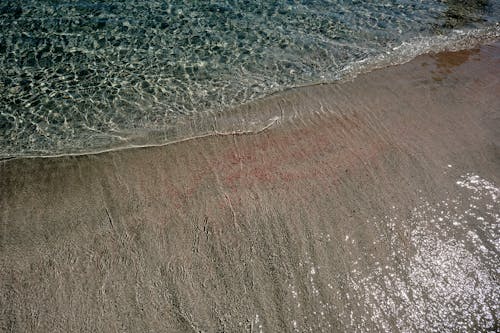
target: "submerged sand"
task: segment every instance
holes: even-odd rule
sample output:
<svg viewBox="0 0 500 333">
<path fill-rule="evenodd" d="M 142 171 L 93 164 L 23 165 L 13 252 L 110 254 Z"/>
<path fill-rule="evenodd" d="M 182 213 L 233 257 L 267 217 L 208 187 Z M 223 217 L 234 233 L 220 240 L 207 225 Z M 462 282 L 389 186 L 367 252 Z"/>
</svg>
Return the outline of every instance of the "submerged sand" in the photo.
<svg viewBox="0 0 500 333">
<path fill-rule="evenodd" d="M 170 145 L 81 156 L 17 159 L 0 162 L 0 330 L 8 332 L 222 332 L 349 332 L 494 331 L 498 328 L 500 287 L 498 283 L 500 202 L 500 44 L 495 44 L 471 50 L 422 56 L 406 64 L 373 72 L 346 83 L 299 88 L 240 108 L 230 117 L 215 119 L 217 134 Z M 254 134 L 242 134 L 253 118 Z"/>
</svg>

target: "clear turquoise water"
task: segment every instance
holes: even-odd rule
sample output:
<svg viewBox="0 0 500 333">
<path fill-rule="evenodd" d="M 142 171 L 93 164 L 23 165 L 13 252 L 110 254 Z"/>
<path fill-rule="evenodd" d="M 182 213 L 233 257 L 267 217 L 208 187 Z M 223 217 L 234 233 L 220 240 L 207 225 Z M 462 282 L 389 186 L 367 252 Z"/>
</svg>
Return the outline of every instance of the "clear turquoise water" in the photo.
<svg viewBox="0 0 500 333">
<path fill-rule="evenodd" d="M 409 1 L 313 1 L 131 1 L 24 0 L 20 1 L 1 1 L 0 7 L 0 157 L 91 152 L 125 144 L 129 137 L 136 137 L 148 132 L 167 130 L 180 119 L 196 114 L 219 112 L 263 96 L 295 86 L 323 82 L 330 82 L 384 65 L 402 63 L 421 53 L 471 45 L 484 38 L 500 36 L 499 19 L 500 1 L 443 1 L 431 0 Z"/>
</svg>

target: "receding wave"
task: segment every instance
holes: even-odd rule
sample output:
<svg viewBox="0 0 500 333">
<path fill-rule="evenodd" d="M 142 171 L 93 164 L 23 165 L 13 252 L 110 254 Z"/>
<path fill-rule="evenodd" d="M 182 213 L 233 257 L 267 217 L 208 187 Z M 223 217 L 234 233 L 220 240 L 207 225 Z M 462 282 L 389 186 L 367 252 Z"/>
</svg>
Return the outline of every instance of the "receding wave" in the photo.
<svg viewBox="0 0 500 333">
<path fill-rule="evenodd" d="M 162 144 L 208 133 L 218 129 L 214 119 L 241 105 L 293 87 L 348 79 L 377 68 L 403 63 L 423 53 L 469 48 L 500 37 L 500 27 L 497 21 L 498 3 L 481 1 L 467 3 L 430 1 L 425 3 L 392 5 L 383 1 L 376 4 L 326 1 L 290 5 L 286 0 L 255 5 L 233 3 L 221 5 L 149 2 L 141 5 L 134 3 L 101 4 L 90 2 L 48 4 L 38 1 L 14 2 L 0 8 L 0 105 L 0 158 L 88 153 L 127 147 Z M 239 131 L 253 130 L 256 124 L 239 124 Z M 269 120 L 257 118 L 260 127 L 268 125 Z"/>
<path fill-rule="evenodd" d="M 404 42 L 388 51 L 373 57 L 364 59 L 347 65 L 340 73 L 339 78 L 351 78 L 368 71 L 387 66 L 402 64 L 420 55 L 432 52 L 435 53 L 449 51 L 456 51 L 473 48 L 485 43 L 497 40 L 500 36 L 500 25 L 483 29 L 465 30 L 453 30 L 449 35 L 441 35 L 429 37 L 416 37 Z"/>
</svg>

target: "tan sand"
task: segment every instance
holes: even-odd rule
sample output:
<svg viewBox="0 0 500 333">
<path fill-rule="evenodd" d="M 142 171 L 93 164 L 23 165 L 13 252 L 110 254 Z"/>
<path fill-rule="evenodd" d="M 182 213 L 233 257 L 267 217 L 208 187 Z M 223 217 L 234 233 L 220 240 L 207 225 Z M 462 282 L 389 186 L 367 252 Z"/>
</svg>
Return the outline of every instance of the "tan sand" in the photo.
<svg viewBox="0 0 500 333">
<path fill-rule="evenodd" d="M 500 171 L 500 44 L 467 51 L 421 56 L 410 63 L 369 73 L 349 82 L 300 88 L 239 108 L 232 117 L 216 119 L 218 132 L 267 129 L 257 134 L 216 135 L 161 147 L 134 149 L 83 156 L 7 160 L 0 163 L 0 332 L 227 332 L 440 331 L 494 331 L 498 326 L 500 292 L 498 282 L 499 253 Z"/>
</svg>

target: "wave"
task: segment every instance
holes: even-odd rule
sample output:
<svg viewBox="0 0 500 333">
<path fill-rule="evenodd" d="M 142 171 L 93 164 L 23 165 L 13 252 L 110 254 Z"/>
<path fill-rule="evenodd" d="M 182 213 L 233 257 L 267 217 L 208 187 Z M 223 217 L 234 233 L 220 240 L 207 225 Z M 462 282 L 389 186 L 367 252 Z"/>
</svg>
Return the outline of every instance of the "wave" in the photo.
<svg viewBox="0 0 500 333">
<path fill-rule="evenodd" d="M 404 42 L 383 53 L 373 57 L 364 59 L 347 65 L 340 73 L 339 78 L 354 78 L 360 74 L 384 67 L 403 64 L 415 58 L 420 55 L 431 53 L 452 52 L 479 47 L 481 45 L 494 42 L 500 38 L 500 24 L 495 24 L 497 25 L 485 28 L 464 30 L 457 29 L 452 31 L 446 35 L 440 35 L 425 37 L 416 37 Z"/>
<path fill-rule="evenodd" d="M 239 100 L 234 103 L 229 102 L 222 107 L 208 107 L 193 113 L 173 117 L 166 123 L 156 126 L 146 124 L 128 129 L 123 129 L 118 126 L 114 128 L 101 130 L 89 127 L 87 133 L 67 141 L 62 139 L 54 143 L 48 138 L 47 143 L 30 147 L 21 147 L 5 145 L 0 149 L 0 159 L 35 157 L 50 157 L 68 155 L 74 155 L 93 154 L 116 150 L 163 145 L 223 133 L 233 133 L 254 132 L 271 124 L 277 115 L 265 117 L 259 114 L 243 114 L 241 110 L 244 106 L 266 98 L 271 95 L 304 86 L 339 82 L 353 79 L 361 74 L 385 67 L 403 64 L 422 54 L 452 51 L 474 48 L 480 45 L 498 40 L 500 36 L 500 24 L 495 24 L 487 27 L 472 29 L 454 29 L 445 34 L 422 37 L 414 37 L 395 45 L 389 46 L 376 54 L 351 62 L 340 68 L 330 72 L 319 72 L 309 80 L 292 84 L 273 85 L 245 99 Z M 221 128 L 221 123 L 226 124 Z"/>
</svg>

